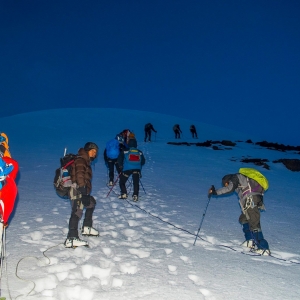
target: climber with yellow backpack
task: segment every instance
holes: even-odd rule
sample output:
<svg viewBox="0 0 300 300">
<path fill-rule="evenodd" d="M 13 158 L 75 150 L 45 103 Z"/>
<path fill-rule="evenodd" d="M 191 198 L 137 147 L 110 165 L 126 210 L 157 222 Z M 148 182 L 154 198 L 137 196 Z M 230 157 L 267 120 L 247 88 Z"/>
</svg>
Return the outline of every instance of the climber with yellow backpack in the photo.
<svg viewBox="0 0 300 300">
<path fill-rule="evenodd" d="M 263 201 L 264 192 L 268 189 L 269 186 L 267 178 L 257 170 L 252 168 L 240 168 L 238 173 L 225 175 L 222 179 L 223 187 L 216 190 L 213 184 L 209 190 L 209 196 L 218 196 L 232 193 L 235 191 L 238 195 L 242 212 L 239 218 L 239 221 L 242 226 L 245 237 L 245 241 L 242 245 L 251 249 L 251 251 L 262 255 L 269 255 L 271 254 L 268 243 L 264 238 L 260 223 L 260 212 L 266 209 L 265 208 Z"/>
</svg>

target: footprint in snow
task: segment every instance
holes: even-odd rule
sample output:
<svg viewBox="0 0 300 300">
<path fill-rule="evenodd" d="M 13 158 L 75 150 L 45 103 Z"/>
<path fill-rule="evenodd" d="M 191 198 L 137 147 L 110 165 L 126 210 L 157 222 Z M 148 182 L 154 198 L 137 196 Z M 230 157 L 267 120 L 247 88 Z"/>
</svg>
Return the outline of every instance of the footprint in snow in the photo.
<svg viewBox="0 0 300 300">
<path fill-rule="evenodd" d="M 119 265 L 120 271 L 124 274 L 136 274 L 139 270 L 137 266 L 138 265 L 127 263 L 123 263 Z"/>
<path fill-rule="evenodd" d="M 180 256 L 180 259 L 186 263 L 189 263 L 190 261 L 190 259 L 186 256 Z"/>
<path fill-rule="evenodd" d="M 168 269 L 170 274 L 173 275 L 177 275 L 177 266 L 172 265 L 168 265 Z"/>
<path fill-rule="evenodd" d="M 129 253 L 135 255 L 139 258 L 146 258 L 150 256 L 150 252 L 145 251 L 138 249 L 128 249 Z"/>
<path fill-rule="evenodd" d="M 117 203 L 112 203 L 111 206 L 114 210 L 115 209 L 119 206 Z"/>
<path fill-rule="evenodd" d="M 82 273 L 82 276 L 87 279 L 90 279 L 91 277 L 95 277 L 99 279 L 101 281 L 101 285 L 108 285 L 111 278 L 111 268 L 101 268 L 96 266 L 90 265 L 83 265 L 81 269 Z"/>
<path fill-rule="evenodd" d="M 198 276 L 194 275 L 188 275 L 188 278 L 194 282 L 194 284 L 199 285 L 204 285 L 204 283 Z"/>
<path fill-rule="evenodd" d="M 167 255 L 171 254 L 173 251 L 172 249 L 166 248 L 164 250 Z"/>
<path fill-rule="evenodd" d="M 140 226 L 140 223 L 136 221 L 132 220 L 129 220 L 128 223 L 130 227 L 133 227 Z"/>
<path fill-rule="evenodd" d="M 171 242 L 176 243 L 182 242 L 181 241 L 181 239 L 177 237 L 173 236 L 170 238 Z"/>
<path fill-rule="evenodd" d="M 135 240 L 141 237 L 140 236 L 140 235 L 138 231 L 131 229 L 126 229 L 122 231 L 122 234 L 128 238 L 128 240 Z"/>
<path fill-rule="evenodd" d="M 205 296 L 211 296 L 211 292 L 209 290 L 202 288 L 198 290 Z"/>
<path fill-rule="evenodd" d="M 42 239 L 43 235 L 44 234 L 40 231 L 33 231 L 35 232 L 31 232 L 30 235 L 31 239 L 34 241 L 38 241 Z"/>
<path fill-rule="evenodd" d="M 108 257 L 111 257 L 113 253 L 112 252 L 111 248 L 103 247 L 102 250 L 104 254 Z"/>
</svg>

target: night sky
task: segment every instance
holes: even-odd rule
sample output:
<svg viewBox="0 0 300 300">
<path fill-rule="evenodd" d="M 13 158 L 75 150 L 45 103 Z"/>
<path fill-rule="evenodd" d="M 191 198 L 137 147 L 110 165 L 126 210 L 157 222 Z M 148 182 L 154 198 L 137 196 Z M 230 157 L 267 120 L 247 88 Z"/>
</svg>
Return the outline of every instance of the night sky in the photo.
<svg viewBox="0 0 300 300">
<path fill-rule="evenodd" d="M 300 1 L 278 0 L 261 1 L 201 0 L 193 1 L 157 0 L 57 1 L 30 0 L 8 1 L 0 0 L 0 98 L 1 104 L 0 117 L 39 110 L 73 107 L 96 107 L 119 108 L 158 112 L 237 130 L 245 133 L 245 139 L 258 134 L 269 141 L 300 146 L 299 122 L 300 88 Z"/>
</svg>

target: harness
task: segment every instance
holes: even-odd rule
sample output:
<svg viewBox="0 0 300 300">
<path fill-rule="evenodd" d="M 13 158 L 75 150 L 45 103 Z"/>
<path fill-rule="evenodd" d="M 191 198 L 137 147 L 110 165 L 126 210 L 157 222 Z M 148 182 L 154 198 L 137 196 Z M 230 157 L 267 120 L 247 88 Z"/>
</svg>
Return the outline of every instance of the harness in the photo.
<svg viewBox="0 0 300 300">
<path fill-rule="evenodd" d="M 263 203 L 259 206 L 253 202 L 253 193 L 257 193 L 257 194 L 262 196 L 264 195 L 263 191 L 264 191 L 262 187 L 261 187 L 259 183 L 253 188 L 251 186 L 250 181 L 248 177 L 246 177 L 247 182 L 247 186 L 246 187 L 240 186 L 241 189 L 246 188 L 243 192 L 242 190 L 242 199 L 239 200 L 240 205 L 243 213 L 246 217 L 248 221 L 250 219 L 249 215 L 247 211 L 250 207 L 251 208 L 253 209 L 256 205 L 259 209 L 264 210 L 265 210 L 265 207 Z M 259 192 L 259 189 L 262 189 L 262 192 Z"/>
</svg>

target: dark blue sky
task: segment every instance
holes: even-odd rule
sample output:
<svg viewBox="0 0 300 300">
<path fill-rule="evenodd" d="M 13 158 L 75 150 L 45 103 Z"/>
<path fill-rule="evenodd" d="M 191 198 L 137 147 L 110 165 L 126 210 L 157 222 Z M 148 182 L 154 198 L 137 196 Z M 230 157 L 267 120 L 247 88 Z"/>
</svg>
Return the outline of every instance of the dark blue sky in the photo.
<svg viewBox="0 0 300 300">
<path fill-rule="evenodd" d="M 105 1 L 52 1 L 30 0 L 8 1 L 0 0 L 0 69 L 0 94 L 1 104 L 0 117 L 36 110 L 69 107 L 104 107 L 133 109 L 164 113 L 246 132 L 245 139 L 258 133 L 270 141 L 300 145 L 300 137 L 298 133 L 300 126 L 299 109 L 300 103 L 300 1 L 279 0 L 259 1 L 227 0 L 185 1 L 181 0 Z"/>
</svg>

